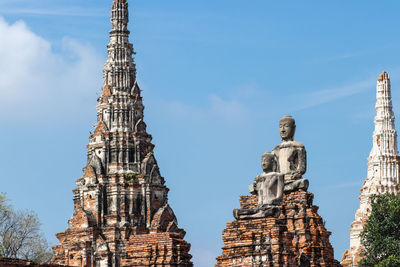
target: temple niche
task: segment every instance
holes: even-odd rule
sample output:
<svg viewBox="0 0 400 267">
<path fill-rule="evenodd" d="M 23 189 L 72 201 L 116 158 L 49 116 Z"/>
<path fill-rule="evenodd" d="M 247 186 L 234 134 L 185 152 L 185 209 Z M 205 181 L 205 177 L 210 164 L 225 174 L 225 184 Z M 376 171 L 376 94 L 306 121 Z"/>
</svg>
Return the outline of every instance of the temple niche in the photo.
<svg viewBox="0 0 400 267">
<path fill-rule="evenodd" d="M 290 116 L 284 116 L 279 123 L 279 127 L 282 143 L 273 148 L 272 152 L 265 152 L 261 159 L 263 173 L 257 176 L 249 187 L 251 195 L 240 196 L 240 208 L 233 211 L 235 220 L 227 223 L 226 227 L 223 231 L 222 237 L 224 244 L 221 255 L 217 257 L 217 267 L 240 266 L 244 267 L 259 266 L 272 266 L 333 267 L 340 266 L 339 262 L 334 259 L 334 252 L 329 240 L 330 233 L 325 227 L 322 219 L 318 214 L 318 207 L 313 205 L 313 194 L 308 191 L 309 181 L 304 176 L 307 167 L 306 150 L 303 144 L 294 140 L 296 127 L 295 120 Z"/>
</svg>

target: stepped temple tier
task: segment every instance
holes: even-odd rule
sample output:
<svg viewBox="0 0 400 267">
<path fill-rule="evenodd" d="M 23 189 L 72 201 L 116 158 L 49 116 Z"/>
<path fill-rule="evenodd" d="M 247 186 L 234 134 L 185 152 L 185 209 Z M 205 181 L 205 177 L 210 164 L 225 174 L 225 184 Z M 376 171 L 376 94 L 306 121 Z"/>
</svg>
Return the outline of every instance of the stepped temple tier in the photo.
<svg viewBox="0 0 400 267">
<path fill-rule="evenodd" d="M 318 207 L 313 205 L 313 193 L 307 192 L 309 181 L 303 176 L 306 171 L 306 150 L 303 144 L 293 140 L 296 128 L 295 121 L 291 116 L 285 116 L 279 121 L 280 134 L 283 142 L 274 148 L 272 153 L 268 152 L 262 155 L 261 162 L 263 173 L 257 176 L 249 187 L 251 195 L 240 196 L 240 208 L 233 211 L 235 221 L 227 223 L 222 235 L 224 243 L 222 255 L 218 256 L 216 267 L 239 266 L 243 267 L 264 266 L 285 267 L 289 266 L 330 267 L 337 267 L 341 265 L 334 258 L 334 252 L 329 240 L 330 232 L 326 230 L 322 219 L 318 214 Z"/>
<path fill-rule="evenodd" d="M 87 163 L 82 177 L 76 181 L 77 188 L 73 190 L 74 211 L 67 228 L 64 232 L 57 234 L 59 245 L 53 248 L 55 254 L 53 260 L 55 264 L 75 266 L 183 266 L 193 266 L 189 252 L 191 246 L 184 239 L 185 231 L 179 228 L 173 211 L 168 204 L 168 189 L 158 167 L 153 151 L 152 137 L 147 133 L 143 115 L 144 108 L 140 90 L 136 80 L 136 67 L 132 57 L 133 45 L 129 42 L 128 19 L 128 0 L 113 0 L 111 10 L 111 21 L 112 27 L 108 48 L 108 56 L 104 69 L 104 86 L 97 105 L 97 124 L 93 133 L 89 138 Z"/>
<path fill-rule="evenodd" d="M 356 212 L 354 221 L 351 225 L 350 234 L 350 249 L 344 253 L 342 261 L 342 266 L 356 266 L 360 259 L 360 254 L 363 250 L 359 236 L 362 231 L 364 224 L 370 213 L 370 195 L 377 194 L 392 193 L 399 196 L 399 166 L 400 158 L 398 153 L 397 138 L 397 133 L 395 129 L 395 117 L 392 109 L 391 92 L 391 87 L 389 75 L 385 72 L 379 75 L 377 82 L 376 103 L 376 114 L 374 122 L 375 128 L 373 135 L 373 140 L 372 149 L 368 158 L 368 169 L 367 176 L 361 189 L 361 193 L 359 197 L 360 201 L 360 207 Z"/>
</svg>

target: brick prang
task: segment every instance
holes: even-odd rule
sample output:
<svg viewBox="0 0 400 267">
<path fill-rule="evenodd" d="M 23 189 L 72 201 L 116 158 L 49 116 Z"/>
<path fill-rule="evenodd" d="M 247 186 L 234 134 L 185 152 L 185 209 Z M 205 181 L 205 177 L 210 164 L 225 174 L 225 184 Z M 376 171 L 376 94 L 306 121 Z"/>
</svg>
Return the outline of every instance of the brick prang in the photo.
<svg viewBox="0 0 400 267">
<path fill-rule="evenodd" d="M 73 190 L 74 211 L 65 231 L 58 234 L 59 244 L 53 248 L 55 254 L 53 260 L 55 264 L 75 266 L 184 266 L 192 266 L 189 243 L 184 240 L 185 231 L 179 228 L 174 212 L 168 204 L 168 189 L 160 172 L 153 150 L 152 137 L 147 131 L 143 116 L 144 107 L 142 101 L 141 92 L 136 79 L 136 67 L 133 57 L 134 53 L 133 46 L 129 41 L 130 32 L 127 27 L 129 19 L 127 0 L 114 0 L 111 9 L 111 22 L 110 41 L 107 47 L 108 57 L 104 67 L 104 85 L 97 106 L 97 123 L 89 138 L 87 164 L 83 169 L 83 176 L 76 181 L 77 188 Z"/>
</svg>

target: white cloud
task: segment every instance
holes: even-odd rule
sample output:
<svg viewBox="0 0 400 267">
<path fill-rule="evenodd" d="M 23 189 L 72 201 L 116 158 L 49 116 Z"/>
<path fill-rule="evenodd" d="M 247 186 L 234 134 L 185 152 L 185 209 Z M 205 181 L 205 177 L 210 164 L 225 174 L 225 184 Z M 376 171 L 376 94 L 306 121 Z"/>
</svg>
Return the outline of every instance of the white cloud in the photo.
<svg viewBox="0 0 400 267">
<path fill-rule="evenodd" d="M 207 101 L 203 102 L 203 105 L 194 105 L 188 104 L 178 101 L 174 101 L 166 103 L 168 112 L 173 116 L 178 119 L 203 120 L 207 120 L 214 119 L 228 123 L 237 123 L 246 120 L 249 116 L 250 111 L 245 104 L 240 102 L 234 98 L 229 98 L 225 99 L 215 94 L 209 94 Z"/>
<path fill-rule="evenodd" d="M 293 99 L 297 102 L 302 104 L 297 106 L 296 110 L 308 109 L 319 105 L 327 103 L 357 94 L 374 87 L 374 77 L 369 79 L 365 80 L 351 84 L 346 86 L 320 90 L 309 93 L 302 95 L 292 95 Z"/>
<path fill-rule="evenodd" d="M 39 115 L 46 119 L 51 119 L 61 115 L 65 118 L 71 115 L 76 115 L 74 108 L 85 103 L 89 96 L 93 96 L 101 85 L 101 76 L 102 60 L 89 45 L 83 45 L 76 41 L 67 38 L 63 38 L 61 52 L 54 52 L 50 42 L 32 32 L 23 21 L 10 25 L 4 19 L 0 17 L 0 61 L 0 112 L 10 115 L 6 118 L 15 119 L 29 119 L 35 116 Z"/>
<path fill-rule="evenodd" d="M 225 121 L 234 122 L 245 120 L 248 114 L 248 112 L 246 108 L 243 104 L 238 101 L 234 99 L 225 100 L 214 94 L 209 95 L 211 107 L 211 111 Z"/>
</svg>

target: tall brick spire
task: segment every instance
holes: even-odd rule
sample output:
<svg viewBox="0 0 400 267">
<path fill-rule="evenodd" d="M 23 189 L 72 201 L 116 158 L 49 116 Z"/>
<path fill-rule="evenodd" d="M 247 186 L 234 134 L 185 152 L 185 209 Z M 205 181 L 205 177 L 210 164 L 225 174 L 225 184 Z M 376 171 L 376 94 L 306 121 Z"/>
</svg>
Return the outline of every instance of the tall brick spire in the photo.
<svg viewBox="0 0 400 267">
<path fill-rule="evenodd" d="M 113 0 L 111 10 L 111 22 L 110 41 L 107 47 L 108 57 L 104 67 L 104 86 L 97 105 L 97 122 L 94 132 L 89 138 L 87 164 L 83 169 L 84 175 L 76 181 L 77 187 L 74 191 L 74 212 L 65 232 L 57 234 L 60 244 L 54 248 L 54 263 L 75 266 L 192 266 L 189 253 L 190 245 L 184 241 L 185 231 L 178 227 L 176 218 L 168 203 L 168 189 L 158 167 L 153 151 L 152 137 L 147 133 L 143 115 L 144 108 L 140 90 L 136 80 L 136 67 L 132 56 L 134 47 L 129 41 L 129 31 L 127 27 L 129 19 L 127 0 Z"/>
<path fill-rule="evenodd" d="M 360 252 L 363 250 L 359 236 L 370 213 L 370 196 L 373 194 L 393 193 L 399 196 L 399 168 L 400 158 L 398 154 L 397 133 L 395 129 L 395 118 L 392 108 L 390 79 L 388 73 L 382 72 L 379 76 L 377 82 L 376 103 L 375 129 L 373 133 L 373 145 L 368 160 L 368 174 L 361 189 L 360 200 L 360 206 L 355 215 L 355 221 L 351 224 L 350 235 L 350 250 L 346 251 L 342 263 L 343 266 L 356 266 L 360 259 Z"/>
</svg>

